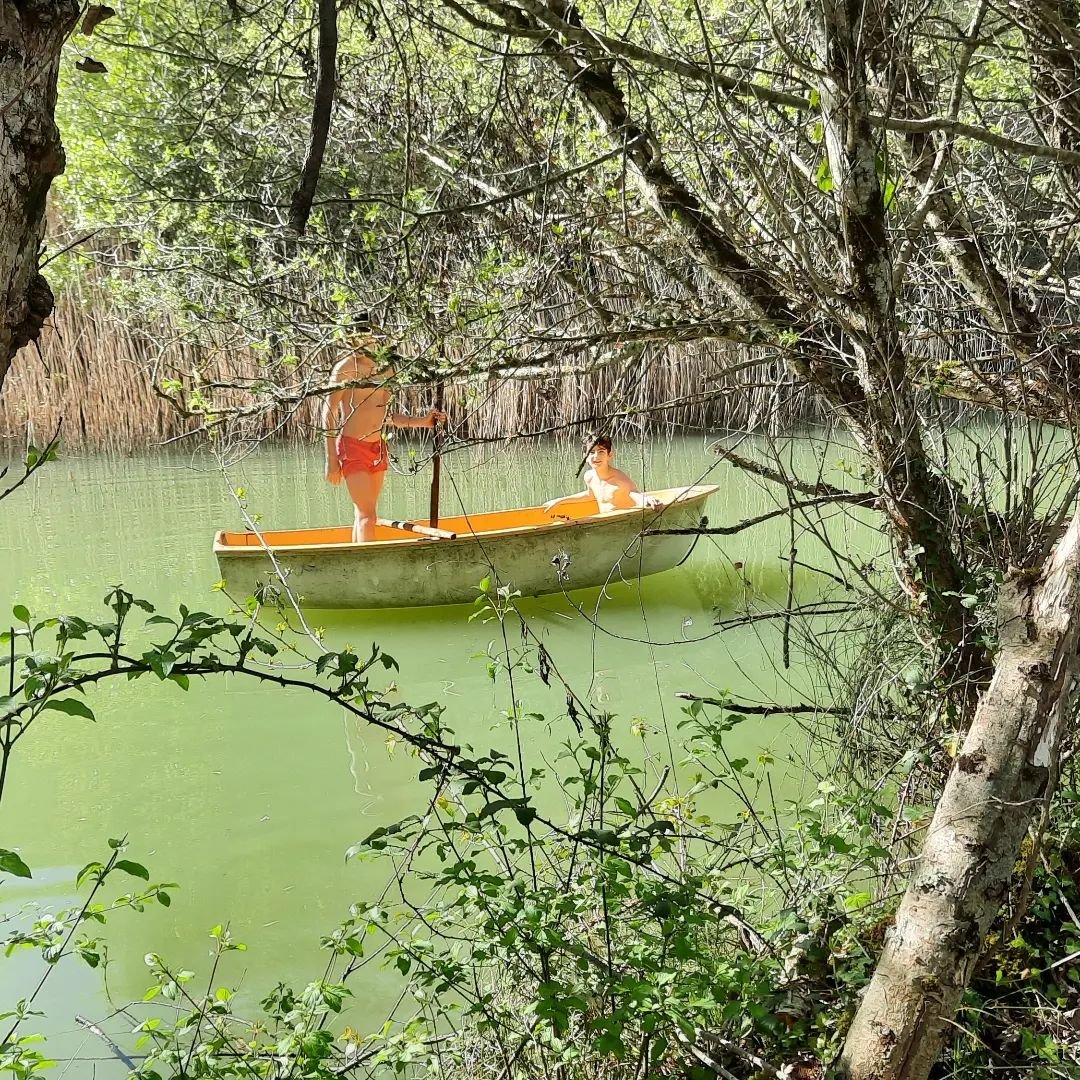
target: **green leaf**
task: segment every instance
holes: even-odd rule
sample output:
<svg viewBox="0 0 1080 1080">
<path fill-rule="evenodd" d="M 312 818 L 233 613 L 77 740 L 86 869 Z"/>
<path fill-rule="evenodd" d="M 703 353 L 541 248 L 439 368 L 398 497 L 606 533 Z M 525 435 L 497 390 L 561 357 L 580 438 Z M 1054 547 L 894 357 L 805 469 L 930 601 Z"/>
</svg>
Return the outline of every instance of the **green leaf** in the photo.
<svg viewBox="0 0 1080 1080">
<path fill-rule="evenodd" d="M 148 881 L 149 879 L 149 871 L 142 865 L 130 860 L 120 860 L 115 863 L 115 869 L 120 870 L 128 874 L 142 879 Z"/>
<path fill-rule="evenodd" d="M 816 186 L 823 192 L 828 192 L 832 190 L 833 185 L 828 158 L 824 157 L 819 164 L 815 177 Z"/>
<path fill-rule="evenodd" d="M 103 870 L 104 868 L 102 863 L 96 861 L 87 864 L 79 872 L 76 879 L 76 887 L 81 887 L 88 877 Z"/>
<path fill-rule="evenodd" d="M 0 871 L 22 878 L 32 878 L 31 872 L 29 868 L 19 855 L 12 851 L 5 849 L 0 849 Z"/>
<path fill-rule="evenodd" d="M 73 698 L 57 700 L 48 700 L 42 708 L 57 711 L 70 715 L 80 717 L 95 721 L 94 713 L 85 703 Z"/>
<path fill-rule="evenodd" d="M 871 893 L 864 891 L 850 894 L 843 899 L 843 905 L 846 910 L 850 912 L 859 910 L 867 906 L 873 902 L 873 897 Z"/>
<path fill-rule="evenodd" d="M 30 614 L 27 608 L 20 604 L 13 606 L 12 613 L 15 619 L 28 625 L 30 621 Z"/>
</svg>

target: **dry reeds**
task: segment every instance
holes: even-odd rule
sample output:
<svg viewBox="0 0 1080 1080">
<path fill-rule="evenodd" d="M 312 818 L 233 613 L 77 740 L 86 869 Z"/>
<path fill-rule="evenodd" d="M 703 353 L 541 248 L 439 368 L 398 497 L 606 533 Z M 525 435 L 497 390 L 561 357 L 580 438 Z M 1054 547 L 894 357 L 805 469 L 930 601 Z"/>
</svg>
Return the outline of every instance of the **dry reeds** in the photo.
<svg viewBox="0 0 1080 1080">
<path fill-rule="evenodd" d="M 205 346 L 196 347 L 161 320 L 141 330 L 110 316 L 110 303 L 101 296 L 60 299 L 36 353 L 29 348 L 19 357 L 8 376 L 0 403 L 0 438 L 42 442 L 63 420 L 62 439 L 68 449 L 126 452 L 158 446 L 200 429 L 203 420 L 178 413 L 162 391 L 163 379 L 180 378 L 186 383 L 247 385 L 265 376 L 266 357 L 245 348 L 216 348 L 209 357 Z M 446 402 L 456 436 L 479 441 L 566 430 L 574 434 L 580 425 L 610 422 L 623 433 L 738 428 L 743 430 L 776 429 L 809 417 L 812 407 L 805 392 L 790 385 L 776 364 L 765 361 L 729 380 L 723 369 L 750 357 L 746 350 L 732 357 L 733 347 L 697 343 L 644 353 L 630 371 L 623 365 L 546 379 L 490 378 L 447 387 Z M 245 437 L 308 441 L 319 437 L 320 398 L 311 398 L 287 408 L 269 407 L 245 419 Z M 241 389 L 215 390 L 212 397 L 217 408 L 251 404 L 252 398 Z M 406 409 L 425 407 L 431 395 L 427 388 L 409 390 L 400 404 Z"/>
</svg>

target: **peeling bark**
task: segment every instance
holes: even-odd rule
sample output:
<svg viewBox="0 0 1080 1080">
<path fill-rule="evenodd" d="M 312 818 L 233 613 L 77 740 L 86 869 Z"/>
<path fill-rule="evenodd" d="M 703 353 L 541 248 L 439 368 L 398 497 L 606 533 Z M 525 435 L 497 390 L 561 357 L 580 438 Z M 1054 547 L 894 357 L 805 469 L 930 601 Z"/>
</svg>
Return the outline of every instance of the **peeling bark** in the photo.
<svg viewBox="0 0 1080 1080">
<path fill-rule="evenodd" d="M 936 810 L 923 851 L 899 909 L 868 990 L 849 1031 L 839 1066 L 849 1080 L 924 1080 L 939 1055 L 962 996 L 980 956 L 991 921 L 1003 903 L 1024 836 L 1036 818 L 1056 776 L 1062 739 L 1080 661 L 1080 514 L 1078 510 L 1037 583 L 1020 574 L 1004 588 L 999 609 L 1001 647 L 993 678 L 981 701 Z"/>
<path fill-rule="evenodd" d="M 54 118 L 57 76 L 62 45 L 75 23 L 80 9 L 76 0 L 6 0 L 0 4 L 0 228 L 0 294 L 4 306 L 0 327 L 0 389 L 17 351 L 38 336 L 53 307 L 53 294 L 45 278 L 38 272 L 38 256 L 44 233 L 46 200 L 51 181 L 64 170 L 64 152 Z"/>
</svg>

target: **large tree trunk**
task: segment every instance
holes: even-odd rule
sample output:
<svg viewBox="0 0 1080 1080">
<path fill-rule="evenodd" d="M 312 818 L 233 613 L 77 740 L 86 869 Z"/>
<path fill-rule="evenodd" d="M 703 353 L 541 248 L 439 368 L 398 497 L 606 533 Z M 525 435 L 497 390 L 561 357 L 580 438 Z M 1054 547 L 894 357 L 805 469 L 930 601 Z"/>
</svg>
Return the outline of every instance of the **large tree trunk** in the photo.
<svg viewBox="0 0 1080 1080">
<path fill-rule="evenodd" d="M 808 380 L 845 421 L 881 475 L 884 507 L 894 527 L 908 591 L 927 608 L 928 619 L 944 646 L 947 677 L 962 682 L 985 677 L 984 657 L 974 638 L 975 620 L 961 601 L 965 590 L 961 565 L 946 527 L 956 492 L 928 465 L 896 323 L 884 206 L 874 164 L 876 148 L 870 127 L 862 59 L 854 43 L 853 20 L 842 6 L 830 2 L 824 16 L 831 26 L 829 59 L 836 76 L 822 94 L 824 121 L 834 147 L 830 149 L 852 293 L 830 324 L 819 322 L 803 298 L 786 295 L 767 270 L 739 248 L 688 186 L 666 164 L 662 146 L 652 130 L 634 121 L 611 64 L 599 48 L 580 44 L 568 49 L 555 33 L 545 37 L 539 19 L 548 26 L 584 29 L 579 11 L 566 0 L 520 0 L 520 7 L 497 0 L 481 0 L 508 28 L 536 40 L 591 113 L 611 144 L 624 148 L 626 171 L 644 200 L 683 243 L 741 317 L 749 316 L 764 341 L 787 334 L 796 336 L 800 347 L 782 353 L 796 375 Z M 845 355 L 854 341 L 860 362 L 856 368 Z M 825 106 L 826 98 L 845 101 L 834 109 Z M 850 133 L 851 147 L 842 145 Z"/>
<path fill-rule="evenodd" d="M 36 339 L 54 304 L 51 289 L 38 271 L 39 252 L 44 232 L 47 194 L 53 178 L 64 170 L 64 154 L 54 116 L 57 77 L 61 48 L 79 13 L 78 0 L 0 0 L 0 227 L 0 295 L 4 304 L 0 325 L 0 389 L 18 349 Z"/>
<path fill-rule="evenodd" d="M 877 165 L 880 135 L 871 124 L 867 85 L 867 44 L 876 32 L 867 22 L 876 12 L 859 0 L 818 0 L 812 37 L 817 54 L 822 121 L 836 209 L 842 233 L 841 256 L 850 311 L 848 332 L 854 342 L 865 403 L 861 417 L 846 416 L 850 428 L 878 472 L 882 504 L 901 547 L 921 550 L 898 559 L 909 595 L 925 598 L 934 630 L 943 646 L 944 676 L 962 692 L 967 682 L 972 695 L 987 673 L 984 653 L 977 641 L 977 622 L 960 600 L 966 590 L 962 565 L 956 554 L 957 534 L 946 527 L 961 496 L 945 476 L 933 471 L 926 453 L 896 310 L 892 260 L 884 201 Z"/>
<path fill-rule="evenodd" d="M 1001 647 L 993 676 L 938 804 L 923 852 L 902 901 L 871 982 L 848 1034 L 841 1060 L 841 1072 L 852 1080 L 924 1080 L 940 1053 L 953 1016 L 978 961 L 990 923 L 1003 904 L 1024 835 L 1047 797 L 1056 774 L 1061 741 L 1080 658 L 1080 509 L 1036 584 L 1021 578 L 1005 585 L 1000 606 Z"/>
</svg>

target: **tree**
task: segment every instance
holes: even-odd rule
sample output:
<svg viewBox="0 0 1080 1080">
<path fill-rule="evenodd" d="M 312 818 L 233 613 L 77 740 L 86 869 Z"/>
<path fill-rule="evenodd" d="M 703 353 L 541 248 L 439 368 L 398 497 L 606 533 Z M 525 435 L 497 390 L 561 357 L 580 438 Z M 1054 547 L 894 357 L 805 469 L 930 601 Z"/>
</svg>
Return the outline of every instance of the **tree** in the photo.
<svg viewBox="0 0 1080 1080">
<path fill-rule="evenodd" d="M 36 339 L 53 306 L 53 293 L 38 268 L 38 255 L 45 227 L 46 200 L 51 183 L 64 169 L 64 154 L 54 117 L 57 79 L 62 47 L 80 11 L 76 0 L 14 0 L 0 9 L 0 105 L 4 118 L 4 132 L 0 150 L 0 220 L 4 221 L 0 244 L 0 287 L 5 315 L 0 322 L 0 387 L 17 351 Z"/>
<path fill-rule="evenodd" d="M 342 312 L 373 295 L 387 323 L 410 332 L 428 354 L 458 352 L 450 372 L 557 370 L 553 354 L 643 370 L 642 353 L 612 355 L 619 342 L 724 341 L 761 350 L 847 427 L 862 454 L 870 496 L 886 516 L 908 616 L 931 644 L 938 724 L 966 728 L 931 834 L 842 1060 L 851 1077 L 925 1077 L 975 963 L 1027 830 L 1054 789 L 1075 661 L 1077 525 L 1060 535 L 1075 503 L 1076 485 L 1032 485 L 1002 510 L 983 475 L 962 476 L 935 425 L 956 400 L 996 409 L 1010 437 L 1038 443 L 1040 420 L 1056 423 L 1073 439 L 1077 361 L 1072 173 L 1080 164 L 1070 99 L 1076 14 L 1071 4 L 1037 4 L 1021 15 L 969 4 L 959 25 L 943 6 L 924 21 L 883 0 L 769 9 L 578 6 L 558 0 L 446 0 L 439 9 L 401 9 L 381 28 L 390 48 L 375 47 L 349 26 L 338 40 L 335 127 L 329 133 L 330 20 L 323 18 L 319 72 L 303 40 L 317 24 L 305 14 L 294 27 L 230 17 L 224 60 L 197 90 L 206 96 L 243 87 L 208 123 L 197 109 L 179 118 L 210 150 L 163 163 L 137 194 L 164 210 L 157 251 L 196 246 L 202 275 L 193 314 L 220 316 L 230 290 L 242 286 L 253 338 L 303 316 L 321 340 Z M 283 137 L 265 147 L 231 129 L 239 98 L 264 121 L 278 116 Z M 177 35 L 182 68 L 197 65 L 212 4 L 192 5 L 199 16 Z M 280 242 L 288 205 L 303 243 Z M 238 179 L 217 160 L 233 153 L 250 167 Z M 221 215 L 188 222 L 191 198 Z M 497 364 L 467 343 L 477 336 L 497 350 Z M 120 55 L 140 54 L 135 37 L 113 41 Z M 554 279 L 556 303 L 534 302 Z M 972 801 L 983 809 L 976 819 L 959 821 Z M 311 371 L 296 398 L 317 388 Z"/>
</svg>

